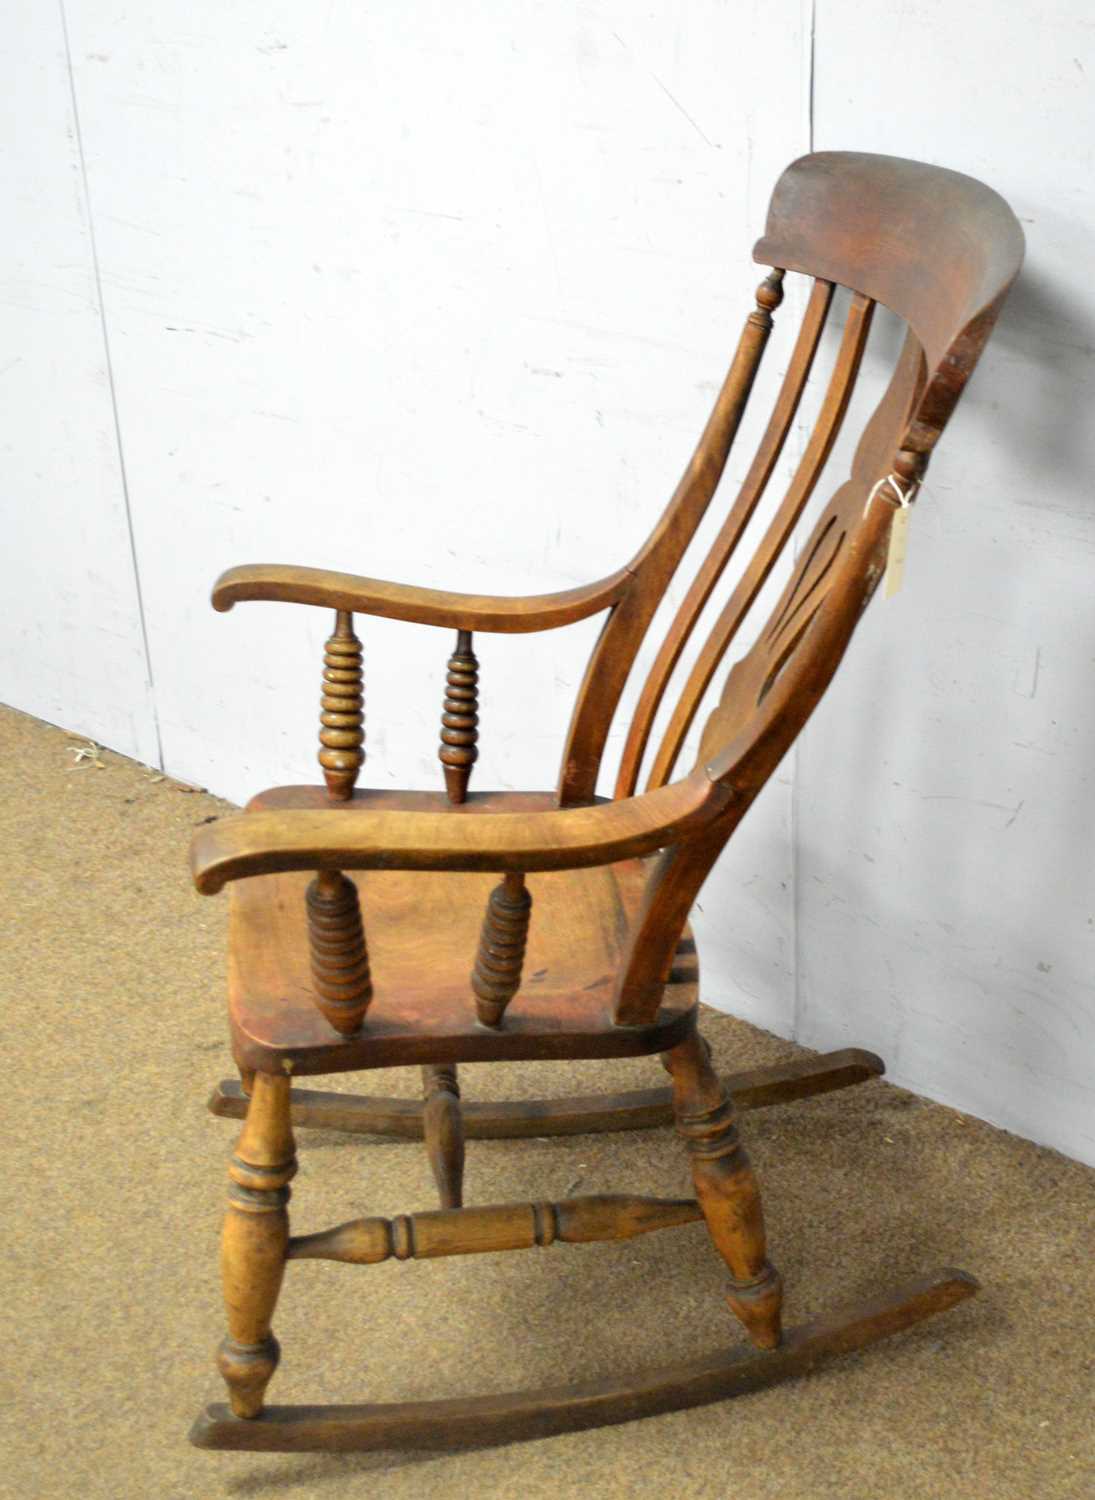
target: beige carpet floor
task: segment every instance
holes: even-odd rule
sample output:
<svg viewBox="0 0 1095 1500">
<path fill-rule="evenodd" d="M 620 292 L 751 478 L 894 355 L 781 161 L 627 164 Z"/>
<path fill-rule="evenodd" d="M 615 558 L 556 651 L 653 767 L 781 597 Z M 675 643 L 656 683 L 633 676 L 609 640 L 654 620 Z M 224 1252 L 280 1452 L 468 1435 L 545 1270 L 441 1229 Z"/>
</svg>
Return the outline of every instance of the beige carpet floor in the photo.
<svg viewBox="0 0 1095 1500">
<path fill-rule="evenodd" d="M 221 988 L 224 903 L 191 893 L 184 858 L 191 829 L 226 806 L 108 752 L 74 764 L 73 737 L 6 709 L 0 713 L 5 1144 L 0 1494 L 21 1500 L 243 1497 L 577 1496 L 731 1497 L 735 1500 L 945 1500 L 956 1497 L 1090 1500 L 1095 1493 L 1094 1173 L 1058 1155 L 881 1083 L 744 1117 L 744 1132 L 763 1182 L 774 1254 L 786 1277 L 789 1319 L 796 1322 L 948 1262 L 981 1278 L 984 1292 L 948 1315 L 807 1378 L 731 1402 L 598 1431 L 450 1454 L 256 1455 L 198 1452 L 185 1438 L 198 1407 L 222 1396 L 210 1355 L 222 1331 L 216 1265 L 225 1158 L 237 1127 L 204 1112 L 210 1085 L 230 1073 Z M 361 1268 L 311 1262 L 291 1266 L 276 1322 L 284 1356 L 271 1393 L 276 1401 L 355 1401 L 467 1393 L 584 1378 L 678 1358 L 732 1341 L 719 1265 L 698 1225 L 626 1243 Z M 684 1156 L 668 1130 L 613 1137 L 469 1144 L 468 1192 L 473 1202 L 618 1190 L 672 1194 L 688 1191 Z M 435 1206 L 423 1150 L 415 1146 L 302 1131 L 292 1213 L 298 1233 L 365 1213 Z M 467 1068 L 463 1080 L 468 1097 L 640 1086 L 662 1080 L 656 1061 Z M 706 1024 L 720 1068 L 792 1057 L 795 1047 L 714 1012 Z M 414 1075 L 387 1074 L 380 1092 L 414 1091 Z"/>
</svg>

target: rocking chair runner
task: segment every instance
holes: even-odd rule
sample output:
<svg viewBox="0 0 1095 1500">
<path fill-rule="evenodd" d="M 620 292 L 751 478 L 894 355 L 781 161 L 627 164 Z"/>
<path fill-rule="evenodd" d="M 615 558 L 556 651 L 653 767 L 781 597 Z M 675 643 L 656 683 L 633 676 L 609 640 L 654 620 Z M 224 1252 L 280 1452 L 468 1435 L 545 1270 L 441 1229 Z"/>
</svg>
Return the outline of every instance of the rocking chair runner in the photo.
<svg viewBox="0 0 1095 1500">
<path fill-rule="evenodd" d="M 222 1259 L 229 1330 L 218 1357 L 232 1405 L 208 1407 L 191 1434 L 199 1446 L 258 1449 L 425 1447 L 538 1435 L 718 1399 L 810 1368 L 822 1357 L 862 1346 L 968 1297 L 977 1283 L 946 1270 L 853 1310 L 783 1333 L 780 1277 L 768 1260 L 759 1193 L 735 1127 L 734 1110 L 841 1087 L 882 1072 L 880 1060 L 855 1050 L 719 1082 L 696 1028 L 698 965 L 686 918 L 724 844 L 820 699 L 883 572 L 895 507 L 910 500 L 1022 262 L 1023 235 L 1007 204 L 980 182 L 931 166 L 880 156 L 822 152 L 794 162 L 778 183 L 755 259 L 769 267 L 710 419 L 681 483 L 652 535 L 628 567 L 588 587 L 532 598 L 466 596 L 305 568 L 259 565 L 230 570 L 214 588 L 217 609 L 260 598 L 331 607 L 337 614 L 324 661 L 320 760 L 327 787 L 286 787 L 260 794 L 246 813 L 202 828 L 193 845 L 194 880 L 208 894 L 230 882 L 230 1003 L 233 1045 L 244 1088 L 221 1084 L 213 1112 L 247 1116 L 232 1165 Z M 313 1257 L 361 1263 L 626 1237 L 703 1218 L 730 1274 L 728 1300 L 756 1348 L 588 1386 L 392 1406 L 263 1408 L 279 1352 L 270 1324 L 287 1260 Z M 467 793 L 476 753 L 477 664 L 472 633 L 544 631 L 608 610 L 577 700 L 556 794 Z M 464 1138 L 648 1126 L 673 1116 L 690 1154 L 697 1199 L 592 1198 L 461 1208 Z M 439 750 L 448 794 L 353 790 L 363 759 L 362 651 L 352 625 L 355 612 L 455 628 Z M 291 1239 L 286 1206 L 295 1172 L 292 1123 L 425 1137 L 443 1208 L 393 1219 L 364 1219 Z M 594 793 L 609 727 L 648 624 L 718 485 L 790 271 L 814 278 L 796 345 L 754 460 L 652 666 L 627 736 L 613 801 Z M 697 765 L 672 781 L 679 754 L 713 676 L 794 530 L 842 427 L 877 301 L 905 320 L 906 338 L 886 393 L 864 430 L 848 478 L 822 513 L 770 618 L 733 669 L 704 727 Z M 838 284 L 852 291 L 839 351 L 812 433 L 787 492 L 699 652 L 638 795 L 649 737 L 672 674 L 772 475 L 799 405 Z M 673 1087 L 618 1097 L 461 1106 L 455 1066 L 461 1061 L 633 1056 L 661 1053 Z M 290 1090 L 294 1075 L 422 1064 L 424 1103 Z"/>
</svg>

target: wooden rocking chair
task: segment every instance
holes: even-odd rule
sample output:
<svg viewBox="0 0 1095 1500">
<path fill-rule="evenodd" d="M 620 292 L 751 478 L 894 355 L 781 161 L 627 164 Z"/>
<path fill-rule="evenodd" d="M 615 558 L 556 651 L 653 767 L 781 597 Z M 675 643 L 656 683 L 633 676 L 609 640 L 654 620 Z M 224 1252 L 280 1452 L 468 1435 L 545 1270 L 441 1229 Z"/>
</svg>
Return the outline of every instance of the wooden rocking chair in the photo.
<svg viewBox="0 0 1095 1500">
<path fill-rule="evenodd" d="M 229 993 L 234 1054 L 244 1083 L 219 1085 L 212 1111 L 246 1118 L 232 1163 L 222 1259 L 229 1330 L 218 1357 L 231 1402 L 205 1410 L 190 1434 L 199 1447 L 276 1450 L 445 1447 L 534 1436 L 708 1402 L 762 1386 L 900 1330 L 971 1295 L 975 1280 L 947 1269 L 810 1325 L 781 1331 L 781 1280 L 767 1257 L 760 1199 L 732 1112 L 844 1086 L 882 1072 L 880 1060 L 857 1050 L 718 1080 L 696 1028 L 698 964 L 687 915 L 718 854 L 818 703 L 885 568 L 894 516 L 910 502 L 1022 262 L 1023 235 L 1007 204 L 981 183 L 943 169 L 884 156 L 822 152 L 796 161 L 779 180 L 755 260 L 769 267 L 701 441 L 665 513 L 635 559 L 607 579 L 562 593 L 526 598 L 467 596 L 306 568 L 260 565 L 231 569 L 214 587 L 219 611 L 245 600 L 279 600 L 334 609 L 335 627 L 326 647 L 319 756 L 327 787 L 283 787 L 258 795 L 247 812 L 202 828 L 192 845 L 193 878 L 205 894 L 231 883 Z M 394 1405 L 263 1407 L 280 1352 L 270 1325 L 286 1262 L 311 1257 L 362 1263 L 629 1237 L 703 1218 L 730 1275 L 728 1300 L 755 1347 L 579 1387 Z M 608 611 L 577 698 L 556 793 L 467 793 L 476 751 L 477 666 L 472 633 L 544 631 Z M 691 1157 L 695 1200 L 603 1196 L 462 1208 L 463 1139 L 647 1127 L 673 1118 Z M 354 791 L 362 756 L 363 675 L 354 613 L 456 629 L 440 733 L 446 793 Z M 424 1137 L 441 1196 L 440 1211 L 354 1221 L 320 1233 L 290 1238 L 286 1206 L 295 1169 L 293 1124 Z M 649 623 L 717 487 L 791 271 L 813 279 L 793 354 L 750 469 L 658 652 L 629 729 L 612 801 L 594 795 L 609 727 Z M 794 531 L 843 424 L 877 301 L 904 320 L 907 335 L 886 392 L 863 431 L 850 472 L 807 538 L 775 609 L 734 667 L 704 728 L 696 766 L 672 780 L 681 748 L 717 668 Z M 832 375 L 790 486 L 697 655 L 639 794 L 636 789 L 656 714 L 692 631 L 755 512 L 793 423 L 838 285 L 852 294 Z M 622 1096 L 461 1106 L 455 1068 L 462 1061 L 626 1057 L 660 1053 L 673 1085 Z M 294 1076 L 421 1064 L 424 1103 L 290 1090 Z"/>
</svg>

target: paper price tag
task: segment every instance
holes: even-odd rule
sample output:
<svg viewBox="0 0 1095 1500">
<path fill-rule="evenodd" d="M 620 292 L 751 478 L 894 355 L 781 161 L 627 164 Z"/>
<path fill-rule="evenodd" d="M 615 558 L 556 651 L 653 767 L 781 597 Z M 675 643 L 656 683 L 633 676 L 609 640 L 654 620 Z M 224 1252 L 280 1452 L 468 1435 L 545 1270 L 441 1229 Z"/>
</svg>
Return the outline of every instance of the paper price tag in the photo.
<svg viewBox="0 0 1095 1500">
<path fill-rule="evenodd" d="M 899 592 L 902 586 L 905 568 L 911 507 L 906 503 L 899 507 L 892 518 L 887 555 L 884 583 L 884 598 L 891 598 Z"/>
<path fill-rule="evenodd" d="M 863 511 L 864 517 L 878 494 L 888 487 L 898 502 L 891 521 L 884 580 L 884 597 L 889 598 L 899 592 L 903 582 L 908 541 L 908 533 L 911 504 L 919 489 L 919 480 L 912 480 L 905 489 L 895 474 L 891 473 L 874 484 L 867 498 Z"/>
</svg>

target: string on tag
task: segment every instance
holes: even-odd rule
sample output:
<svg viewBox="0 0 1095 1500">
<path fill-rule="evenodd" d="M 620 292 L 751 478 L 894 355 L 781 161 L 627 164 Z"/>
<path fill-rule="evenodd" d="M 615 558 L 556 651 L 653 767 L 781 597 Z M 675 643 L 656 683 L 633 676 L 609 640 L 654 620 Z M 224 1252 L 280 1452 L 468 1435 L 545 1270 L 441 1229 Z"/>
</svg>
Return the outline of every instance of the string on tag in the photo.
<svg viewBox="0 0 1095 1500">
<path fill-rule="evenodd" d="M 888 485 L 897 498 L 897 505 L 899 509 L 904 509 L 911 505 L 920 487 L 920 480 L 914 479 L 909 481 L 907 487 L 903 488 L 899 479 L 893 472 L 878 480 L 872 488 L 864 505 L 863 516 L 865 517 L 876 495 Z"/>
<path fill-rule="evenodd" d="M 920 486 L 919 479 L 912 479 L 903 487 L 899 478 L 892 472 L 875 483 L 866 500 L 863 513 L 865 517 L 874 498 L 888 486 L 897 501 L 889 535 L 884 586 L 884 598 L 891 598 L 900 590 L 903 580 L 907 549 L 910 508 Z"/>
</svg>

